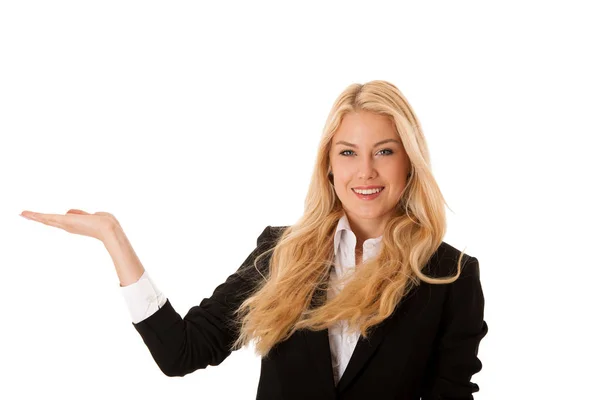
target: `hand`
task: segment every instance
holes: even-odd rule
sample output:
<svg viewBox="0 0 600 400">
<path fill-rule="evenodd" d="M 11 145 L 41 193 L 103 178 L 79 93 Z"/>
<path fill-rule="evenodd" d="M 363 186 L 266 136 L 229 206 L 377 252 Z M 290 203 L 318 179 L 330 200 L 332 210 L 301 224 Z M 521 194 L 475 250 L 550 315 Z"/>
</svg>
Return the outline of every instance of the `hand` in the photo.
<svg viewBox="0 0 600 400">
<path fill-rule="evenodd" d="M 92 237 L 97 239 L 103 241 L 105 236 L 118 222 L 116 218 L 111 214 L 106 212 L 98 212 L 91 214 L 81 210 L 75 209 L 70 209 L 65 215 L 57 214 L 48 214 L 36 213 L 29 211 L 23 211 L 20 215 L 28 219 L 40 222 L 47 225 L 57 227 L 71 233 Z"/>
</svg>

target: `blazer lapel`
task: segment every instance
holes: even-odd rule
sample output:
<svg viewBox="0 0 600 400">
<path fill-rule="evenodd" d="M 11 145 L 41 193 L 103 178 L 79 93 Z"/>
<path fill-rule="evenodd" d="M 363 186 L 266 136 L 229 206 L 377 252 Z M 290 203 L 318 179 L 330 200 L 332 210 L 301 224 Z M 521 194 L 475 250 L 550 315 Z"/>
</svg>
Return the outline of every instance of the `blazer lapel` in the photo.
<svg viewBox="0 0 600 400">
<path fill-rule="evenodd" d="M 335 385 L 333 374 L 332 359 L 329 342 L 328 329 L 317 331 L 303 330 L 305 340 L 309 355 L 312 360 L 319 375 L 323 378 L 321 382 L 324 386 L 328 395 L 332 395 Z M 339 392 L 345 389 L 352 381 L 365 365 L 381 342 L 385 334 L 389 319 L 376 326 L 371 328 L 372 329 L 367 339 L 360 337 L 352 354 L 348 365 L 338 383 L 337 390 Z M 316 307 L 321 304 L 317 299 L 317 295 L 321 295 L 321 299 L 325 298 L 326 293 L 323 289 L 318 289 L 311 299 L 310 308 Z"/>
<path fill-rule="evenodd" d="M 346 368 L 338 383 L 337 390 L 339 392 L 343 391 L 355 378 L 371 357 L 381 342 L 385 334 L 386 329 L 389 320 L 386 320 L 376 326 L 372 327 L 367 340 L 360 336 Z"/>
<path fill-rule="evenodd" d="M 366 339 L 360 336 L 347 366 L 336 387 L 333 376 L 332 363 L 328 333 L 328 329 L 317 331 L 303 330 L 308 353 L 313 362 L 315 367 L 322 378 L 321 382 L 329 397 L 332 391 L 342 392 L 348 387 L 366 365 L 386 335 L 392 324 L 399 324 L 402 328 L 394 333 L 397 343 L 409 343 L 413 331 L 411 317 L 414 313 L 408 312 L 411 308 L 409 304 L 415 301 L 416 289 L 412 289 L 403 299 L 394 311 L 392 315 L 378 325 L 371 327 L 371 331 Z M 325 293 L 323 290 L 317 290 L 311 301 L 310 308 L 318 306 L 316 294 L 320 293 L 323 297 Z M 399 351 L 399 357 L 406 358 L 406 353 Z"/>
<path fill-rule="evenodd" d="M 321 383 L 323 388 L 327 394 L 328 398 L 335 398 L 335 385 L 332 367 L 332 359 L 329 344 L 328 329 L 317 331 L 303 330 L 306 345 L 308 349 L 308 353 L 316 369 L 319 376 L 322 377 Z"/>
<path fill-rule="evenodd" d="M 335 385 L 332 367 L 332 360 L 329 343 L 328 330 L 313 331 L 306 329 L 301 330 L 307 348 L 307 352 L 321 379 L 322 386 L 328 398 L 335 399 Z M 310 309 L 317 307 L 320 304 L 318 300 L 318 295 L 325 295 L 325 291 L 317 289 L 313 295 L 309 308 Z"/>
</svg>

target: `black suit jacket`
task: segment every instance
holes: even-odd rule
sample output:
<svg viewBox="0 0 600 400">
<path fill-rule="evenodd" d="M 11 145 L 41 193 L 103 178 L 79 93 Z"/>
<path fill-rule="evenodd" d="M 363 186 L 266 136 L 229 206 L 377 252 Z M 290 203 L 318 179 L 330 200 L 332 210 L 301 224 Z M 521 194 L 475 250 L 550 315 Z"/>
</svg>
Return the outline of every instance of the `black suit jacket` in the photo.
<svg viewBox="0 0 600 400">
<path fill-rule="evenodd" d="M 422 282 L 404 298 L 390 317 L 375 327 L 367 339 L 360 337 L 348 365 L 337 386 L 334 383 L 330 350 L 327 330 L 318 331 L 298 330 L 288 340 L 278 343 L 261 362 L 261 371 L 257 393 L 257 400 L 377 399 L 436 400 L 443 399 L 462 400 L 473 399 L 472 393 L 479 390 L 477 385 L 470 382 L 472 375 L 480 371 L 483 366 L 477 357 L 479 342 L 487 333 L 487 325 L 483 318 L 484 299 L 480 282 L 478 260 L 465 254 L 461 276 L 453 284 L 433 285 Z M 217 365 L 230 355 L 229 346 L 236 339 L 236 331 L 230 323 L 234 311 L 260 276 L 254 268 L 248 267 L 259 253 L 273 246 L 285 228 L 268 226 L 258 238 L 256 247 L 239 269 L 214 290 L 213 295 L 190 309 L 183 320 L 168 301 L 154 314 L 134 326 L 141 336 L 162 372 L 168 376 L 183 376 L 196 370 Z M 455 274 L 459 251 L 443 241 L 422 272 L 432 276 L 447 276 Z M 263 273 L 267 272 L 269 256 L 262 261 Z"/>
</svg>

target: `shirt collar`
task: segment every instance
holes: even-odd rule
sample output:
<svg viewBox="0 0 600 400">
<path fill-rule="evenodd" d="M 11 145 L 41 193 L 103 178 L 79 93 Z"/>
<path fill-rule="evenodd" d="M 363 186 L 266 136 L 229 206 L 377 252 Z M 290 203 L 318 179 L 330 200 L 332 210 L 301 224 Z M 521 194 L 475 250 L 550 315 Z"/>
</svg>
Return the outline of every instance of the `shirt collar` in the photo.
<svg viewBox="0 0 600 400">
<path fill-rule="evenodd" d="M 338 256 L 337 255 L 340 244 L 341 243 L 342 233 L 344 230 L 348 231 L 347 234 L 351 232 L 354 236 L 354 234 L 350 226 L 349 221 L 345 212 L 344 212 L 341 218 L 339 219 L 334 236 L 334 255 Z M 367 239 L 364 243 L 370 242 L 374 242 L 378 247 L 381 242 L 383 237 L 384 236 L 380 236 L 376 238 Z"/>
</svg>

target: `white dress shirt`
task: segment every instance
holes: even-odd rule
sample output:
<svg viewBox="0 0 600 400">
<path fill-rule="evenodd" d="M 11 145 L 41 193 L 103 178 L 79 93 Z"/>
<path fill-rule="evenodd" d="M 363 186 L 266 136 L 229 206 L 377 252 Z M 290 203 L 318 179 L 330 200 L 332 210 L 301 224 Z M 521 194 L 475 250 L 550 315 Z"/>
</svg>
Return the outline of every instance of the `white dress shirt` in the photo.
<svg viewBox="0 0 600 400">
<path fill-rule="evenodd" d="M 330 283 L 327 295 L 328 299 L 333 298 L 344 287 L 336 281 L 341 277 L 353 274 L 356 262 L 355 257 L 356 237 L 351 229 L 346 214 L 338 222 L 334 238 L 334 258 L 335 268 L 331 268 Z M 152 315 L 166 303 L 166 298 L 151 279 L 146 270 L 137 282 L 120 288 L 129 310 L 133 324 L 138 323 Z M 333 374 L 336 385 L 346 369 L 359 337 L 359 333 L 351 334 L 347 332 L 348 326 L 345 320 L 336 324 L 328 330 L 329 340 L 332 359 Z M 381 244 L 382 236 L 376 238 L 366 239 L 363 245 L 363 262 L 377 255 Z"/>
<path fill-rule="evenodd" d="M 337 283 L 336 280 L 347 275 L 352 275 L 354 271 L 356 263 L 355 256 L 355 251 L 357 239 L 350 226 L 346 215 L 344 214 L 340 219 L 337 226 L 334 238 L 334 255 L 335 269 L 332 268 L 330 276 L 330 283 L 328 291 L 328 299 L 334 298 L 344 286 L 340 283 Z M 348 332 L 348 325 L 346 321 L 340 321 L 328 330 L 329 340 L 332 358 L 333 374 L 336 385 L 343 374 L 348 364 L 357 342 L 360 335 L 358 332 L 352 334 Z M 363 262 L 376 256 L 380 249 L 382 237 L 368 239 L 364 241 L 362 254 Z"/>
</svg>

